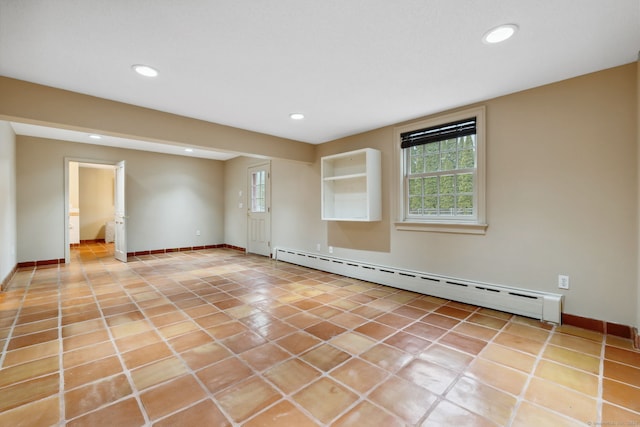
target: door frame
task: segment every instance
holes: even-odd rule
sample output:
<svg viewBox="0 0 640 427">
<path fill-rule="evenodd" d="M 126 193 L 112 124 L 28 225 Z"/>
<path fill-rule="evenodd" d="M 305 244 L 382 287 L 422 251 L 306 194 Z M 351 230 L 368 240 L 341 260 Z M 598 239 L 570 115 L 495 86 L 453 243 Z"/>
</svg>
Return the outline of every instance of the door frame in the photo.
<svg viewBox="0 0 640 427">
<path fill-rule="evenodd" d="M 64 243 L 65 263 L 70 264 L 70 249 L 69 218 L 69 201 L 70 197 L 69 192 L 69 163 L 71 162 L 110 165 L 116 167 L 119 162 L 115 162 L 106 160 L 86 158 L 76 157 L 64 157 L 64 231 Z M 115 190 L 115 182 L 114 184 L 114 192 Z"/>
<path fill-rule="evenodd" d="M 246 184 L 246 236 L 247 240 L 246 247 L 246 253 L 253 253 L 265 256 L 272 256 L 271 233 L 271 203 L 272 199 L 271 188 L 271 161 L 267 161 L 249 165 L 248 164 L 246 174 L 247 179 Z M 255 168 L 265 168 L 267 172 L 265 187 L 266 196 L 265 201 L 266 212 L 265 213 L 268 217 L 268 227 L 266 231 L 268 234 L 268 250 L 269 254 L 266 255 L 261 253 L 250 252 L 249 249 L 251 238 L 250 217 L 252 206 L 251 181 L 251 169 Z"/>
</svg>

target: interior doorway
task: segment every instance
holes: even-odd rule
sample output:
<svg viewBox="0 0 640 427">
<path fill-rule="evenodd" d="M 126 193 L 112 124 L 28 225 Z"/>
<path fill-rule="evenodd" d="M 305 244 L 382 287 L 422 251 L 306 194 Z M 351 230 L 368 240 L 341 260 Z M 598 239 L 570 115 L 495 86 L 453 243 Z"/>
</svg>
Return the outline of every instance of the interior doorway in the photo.
<svg viewBox="0 0 640 427">
<path fill-rule="evenodd" d="M 247 216 L 248 220 L 247 227 L 248 233 L 247 252 L 267 256 L 271 255 L 271 246 L 270 237 L 271 225 L 270 170 L 270 163 L 259 164 L 248 168 L 248 186 L 247 193 L 248 197 Z"/>
<path fill-rule="evenodd" d="M 104 247 L 108 249 L 116 259 L 126 262 L 126 238 L 124 234 L 124 218 L 119 226 L 117 218 L 124 217 L 124 162 L 116 164 L 86 159 L 65 159 L 65 257 L 65 263 L 71 263 L 71 246 L 82 243 L 93 244 L 104 242 Z M 122 186 L 116 185 L 122 180 Z M 120 167 L 121 173 L 117 173 Z"/>
</svg>

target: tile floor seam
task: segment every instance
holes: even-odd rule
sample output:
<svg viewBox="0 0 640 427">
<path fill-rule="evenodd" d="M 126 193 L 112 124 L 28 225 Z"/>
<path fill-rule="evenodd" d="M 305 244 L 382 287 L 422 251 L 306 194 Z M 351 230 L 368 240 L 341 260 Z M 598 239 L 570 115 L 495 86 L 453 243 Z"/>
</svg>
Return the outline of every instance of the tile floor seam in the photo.
<svg viewBox="0 0 640 427">
<path fill-rule="evenodd" d="M 415 360 L 419 360 L 418 356 L 414 354 L 411 359 L 406 361 L 403 365 L 399 367 L 393 372 L 384 370 L 387 374 L 386 378 L 367 391 L 365 396 L 360 400 L 365 400 L 371 403 L 375 406 L 381 407 L 374 402 L 372 402 L 367 398 L 370 394 L 383 384 L 387 382 L 391 377 L 398 377 L 398 373 L 405 367 Z M 440 400 L 443 400 L 447 391 L 454 387 L 454 386 L 463 373 L 459 372 L 456 376 L 455 380 L 451 382 L 447 388 L 447 390 L 441 394 L 435 393 L 428 389 L 419 385 L 417 386 L 421 387 L 436 396 L 436 400 L 431 404 L 426 412 L 415 425 L 420 425 L 427 419 L 429 415 L 435 408 Z M 412 321 L 408 324 L 401 330 L 403 331 L 410 326 L 419 322 L 430 313 L 435 313 L 436 308 L 427 310 L 424 315 L 417 318 L 413 318 L 400 314 L 396 314 Z M 432 342 L 424 349 L 423 352 L 431 347 L 445 335 L 445 333 Z M 378 345 L 389 345 L 380 339 L 370 348 L 372 348 Z M 392 413 L 384 408 L 381 409 L 392 414 L 396 419 L 401 420 L 397 415 Z M 382 313 L 372 319 L 368 319 L 372 322 L 379 317 L 387 313 Z M 475 310 L 464 318 L 468 318 L 477 310 Z M 422 338 L 409 332 L 408 332 L 406 332 L 417 338 Z M 336 370 L 340 366 L 336 366 L 332 371 Z M 342 363 L 347 364 L 349 359 Z M 454 319 L 455 318 L 444 315 L 442 315 Z M 370 338 L 371 337 L 360 334 L 363 336 Z M 457 319 L 461 323 L 463 320 Z M 389 338 L 387 335 L 383 339 Z M 442 304 L 440 307 L 444 306 L 446 304 Z M 358 333 L 357 331 L 353 330 L 353 332 Z M 391 312 L 395 313 L 395 309 Z"/>
<path fill-rule="evenodd" d="M 493 342 L 500 332 L 507 328 L 513 318 L 513 316 L 508 320 L 510 321 L 504 323 L 501 328 L 497 330 L 493 337 L 488 341 L 480 352 L 476 355 L 472 355 L 461 350 L 439 342 L 443 337 L 447 335 L 446 333 L 439 336 L 427 347 L 422 351 L 424 352 L 435 345 L 440 345 L 455 351 L 464 353 L 473 356 L 473 360 L 458 372 L 454 380 L 450 382 L 450 383 L 441 394 L 435 394 L 438 396 L 438 400 L 430 407 L 429 411 L 425 414 L 421 420 L 421 424 L 425 422 L 436 408 L 441 401 L 445 401 L 451 404 L 462 408 L 484 419 L 488 419 L 484 415 L 476 413 L 469 409 L 465 408 L 454 402 L 448 400 L 447 397 L 448 393 L 452 390 L 465 375 L 470 365 L 481 355 L 484 350 L 488 346 Z M 472 378 L 472 379 L 497 390 L 502 391 L 482 381 L 476 380 Z M 464 319 L 471 318 L 473 313 L 476 313 L 480 310 L 479 308 Z M 437 365 L 449 369 L 449 368 L 434 362 Z M 449 328 L 449 332 L 453 330 L 453 328 Z M 456 326 L 463 322 L 461 320 Z"/>
<path fill-rule="evenodd" d="M 369 400 L 361 393 L 352 389 L 345 384 L 330 375 L 330 373 L 336 370 L 352 359 L 350 358 L 333 367 L 332 367 L 330 371 L 320 371 L 320 377 L 314 379 L 314 381 L 308 384 L 304 385 L 288 394 L 282 390 L 274 383 L 260 373 L 259 372 L 261 379 L 265 380 L 283 394 L 284 398 L 288 399 L 292 404 L 307 413 L 312 419 L 317 420 L 317 418 L 306 409 L 293 399 L 293 396 L 309 386 L 317 382 L 322 378 L 328 378 L 333 381 L 335 381 L 342 386 L 353 392 L 360 397 L 351 405 L 350 405 L 337 415 L 331 422 L 333 422 L 343 416 L 362 401 Z M 332 345 L 332 347 L 337 348 L 327 340 L 321 340 L 316 344 L 308 348 L 301 354 L 305 354 L 323 345 Z M 274 406 L 275 406 L 283 399 L 280 399 L 250 417 L 254 418 L 267 411 Z M 268 369 L 274 368 L 285 363 L 290 360 L 294 360 L 297 357 L 286 349 L 283 349 L 292 355 L 293 359 L 291 357 L 272 366 Z M 352 328 L 346 330 L 358 334 L 367 338 L 372 338 L 358 333 Z M 320 317 L 318 322 L 308 326 L 309 327 L 321 323 L 323 319 Z M 342 326 L 329 321 L 332 318 L 330 318 L 324 320 L 338 326 Z M 382 340 L 377 340 L 375 343 L 382 344 Z M 372 387 L 367 394 L 374 390 L 375 387 Z M 379 382 L 376 386 L 379 386 L 384 380 Z M 368 401 L 377 407 L 379 407 L 375 403 Z M 389 378 L 393 373 L 388 373 Z M 275 341 L 271 341 L 276 345 L 278 345 Z M 329 306 L 326 304 L 320 304 L 324 306 Z M 247 422 L 250 420 L 248 419 L 243 422 Z M 291 324 L 289 324 L 294 327 L 296 325 Z M 330 337 L 331 340 L 336 337 Z M 286 322 L 286 318 L 282 320 Z M 391 414 L 396 418 L 395 414 Z M 283 338 L 289 335 L 285 335 Z"/>
<path fill-rule="evenodd" d="M 224 347 L 231 355 L 223 359 L 206 366 L 202 367 L 198 370 L 193 370 L 184 359 L 180 353 L 176 351 L 166 338 L 159 334 L 160 337 L 174 355 L 174 357 L 178 358 L 185 368 L 187 373 L 198 383 L 207 396 L 233 425 L 233 419 L 215 397 L 215 394 L 221 393 L 242 382 L 246 380 L 246 378 L 238 382 L 234 382 L 219 390 L 215 393 L 211 392 L 197 374 L 197 372 L 229 359 L 234 359 L 239 360 L 243 363 L 245 362 L 220 341 L 209 334 L 215 343 Z M 171 378 L 148 387 L 142 391 L 137 391 L 141 394 L 161 387 L 185 375 Z M 167 415 L 167 417 L 183 411 L 186 408 L 182 407 Z M 245 363 L 245 365 L 255 374 L 252 367 Z M 147 366 L 158 361 L 154 361 L 142 366 Z M 161 418 L 154 420 L 154 423 L 158 422 Z M 160 360 L 169 359 L 168 357 Z M 204 330 L 205 334 L 208 331 Z M 140 366 L 135 368 L 140 369 Z M 145 411 L 144 405 L 142 405 Z"/>
<path fill-rule="evenodd" d="M 65 412 L 66 408 L 64 396 L 65 391 L 64 370 L 64 347 L 62 327 L 63 315 L 58 315 L 58 326 L 59 354 L 58 358 L 59 380 L 59 412 L 60 410 L 59 419 L 61 424 L 65 423 L 66 416 Z M 59 313 L 62 313 L 62 291 L 61 293 L 62 282 L 59 277 L 58 286 L 58 297 Z"/>
<path fill-rule="evenodd" d="M 132 377 L 131 373 L 128 369 L 123 359 L 122 353 L 118 347 L 113 333 L 107 321 L 103 310 L 100 305 L 95 293 L 95 289 L 86 271 L 83 266 L 82 270 L 91 291 L 94 301 L 97 305 L 101 316 L 100 317 L 107 333 L 112 346 L 118 359 L 123 372 L 128 382 L 132 392 L 131 393 L 116 400 L 107 403 L 91 411 L 82 414 L 77 418 L 99 410 L 105 407 L 113 405 L 119 401 L 123 401 L 127 398 L 132 395 L 136 402 L 146 424 L 149 425 L 150 421 L 139 394 Z M 119 283 L 116 277 L 113 281 Z M 128 293 L 128 290 L 123 288 L 124 292 Z M 64 414 L 65 418 L 66 421 L 66 414 Z"/>
<path fill-rule="evenodd" d="M 230 356 L 212 364 L 202 367 L 198 371 L 194 371 L 186 362 L 180 353 L 179 354 L 162 334 L 159 334 L 162 340 L 173 353 L 176 357 L 180 359 L 190 374 L 198 383 L 207 395 L 226 418 L 234 425 L 238 425 L 233 418 L 219 402 L 215 395 L 221 393 L 246 380 L 246 378 L 238 382 L 233 383 L 213 393 L 206 386 L 198 376 L 197 372 L 215 364 L 232 358 L 238 360 L 246 366 L 254 374 L 251 376 L 256 376 L 269 384 L 279 390 L 278 387 L 262 375 L 262 373 L 256 370 L 237 354 L 225 345 L 225 343 L 214 336 L 205 328 L 198 324 L 198 328 L 212 338 L 213 342 L 223 347 L 229 352 Z M 263 412 L 276 405 L 282 400 L 282 398 L 253 415 L 257 416 Z M 159 387 L 169 382 L 175 378 L 172 378 L 157 384 L 145 390 L 146 391 Z M 162 418 L 153 421 L 156 422 L 182 411 L 186 408 L 182 407 Z M 278 364 L 281 364 L 297 356 L 288 352 L 291 356 Z M 171 304 L 180 312 L 184 311 L 172 301 Z M 150 285 L 157 289 L 152 283 Z M 245 423 L 249 420 L 244 420 L 243 423 Z M 226 310 L 220 310 L 221 313 Z M 157 328 L 153 325 L 155 330 Z M 273 343 L 277 345 L 274 340 Z M 209 303 L 206 304 L 214 305 Z M 185 334 L 175 336 L 180 336 Z"/>
<path fill-rule="evenodd" d="M 341 363 L 335 366 L 328 371 L 322 373 L 320 379 L 324 377 L 336 382 L 358 396 L 359 398 L 331 421 L 334 422 L 349 412 L 353 408 L 362 402 L 366 401 L 388 413 L 398 420 L 401 420 L 398 416 L 385 408 L 370 400 L 369 397 L 376 389 L 386 382 L 392 377 L 397 376 L 396 373 L 380 368 L 385 374 L 385 376 L 366 391 L 364 393 L 354 389 L 347 384 L 332 376 L 331 373 L 344 366 L 354 359 L 359 360 L 372 366 L 376 366 L 376 365 L 360 357 L 365 351 L 364 351 L 347 359 Z M 375 344 L 369 347 L 367 351 L 375 347 L 377 345 L 384 344 L 380 339 Z M 308 386 L 318 381 L 318 379 L 312 383 L 306 385 Z M 303 386 L 298 392 L 305 388 Z"/>
<path fill-rule="evenodd" d="M 540 378 L 535 375 L 539 363 L 544 360 L 549 360 L 544 357 L 545 349 L 550 345 L 550 341 L 557 328 L 555 324 L 543 346 L 537 354 L 536 359 L 520 396 L 519 395 L 517 406 L 513 413 L 514 417 L 517 413 L 517 409 L 521 406 L 522 402 L 525 402 L 536 407 L 540 407 L 560 417 L 571 421 L 583 423 L 587 421 L 577 419 L 551 408 L 530 401 L 525 398 L 526 394 L 533 379 L 538 377 L 540 381 L 548 382 L 545 378 Z M 559 383 L 554 383 L 559 387 L 582 395 L 588 398 L 592 398 L 594 397 L 571 388 Z M 515 418 L 510 421 L 513 422 Z M 592 421 L 593 424 L 597 423 Z"/>
<path fill-rule="evenodd" d="M 596 411 L 597 419 L 592 421 L 593 424 L 597 424 L 599 425 L 603 424 L 603 419 L 604 381 L 604 365 L 605 361 L 606 341 L 606 335 L 603 334 L 602 336 L 600 356 L 599 364 L 598 381 L 598 388 L 596 398 Z"/>
<path fill-rule="evenodd" d="M 2 352 L 0 355 L 0 367 L 4 368 L 4 361 L 8 352 L 9 347 L 10 343 L 13 338 L 13 334 L 15 330 L 19 318 L 24 307 L 24 303 L 27 297 L 27 290 L 25 289 L 21 298 L 18 310 L 17 310 L 11 326 L 10 326 L 8 334 L 4 344 Z M 35 274 L 35 269 L 32 270 L 28 283 L 30 283 L 33 278 Z M 8 285 L 7 290 L 2 292 L 6 292 L 10 290 L 10 288 Z"/>
<path fill-rule="evenodd" d="M 157 328 L 145 313 L 145 318 L 153 327 L 153 331 L 157 333 L 161 340 L 173 354 L 183 364 L 187 371 L 200 385 L 205 393 L 209 393 L 208 389 L 204 385 L 196 374 L 189 366 L 179 352 L 176 351 L 167 338 L 160 334 Z M 177 378 L 183 377 L 182 376 L 171 378 L 148 387 L 143 390 L 139 390 L 135 384 L 132 384 L 132 388 L 136 390 L 141 394 L 154 389 L 159 388 Z M 167 357 L 149 362 L 140 366 L 136 366 L 133 370 L 148 366 L 159 361 L 165 360 L 171 358 L 168 355 Z M 135 301 L 134 303 L 143 314 L 144 312 Z M 172 302 L 171 303 L 177 310 L 182 310 Z M 178 412 L 185 408 L 181 408 L 173 413 Z M 124 368 L 128 370 L 129 368 L 125 364 Z M 142 406 L 146 412 L 146 408 L 142 405 Z M 129 351 L 135 351 L 134 349 Z M 180 336 L 185 334 L 175 336 Z"/>
<path fill-rule="evenodd" d="M 542 347 L 539 349 L 534 362 L 528 374 L 524 384 L 520 393 L 516 398 L 516 403 L 512 411 L 508 424 L 508 426 L 511 426 L 515 420 L 520 407 L 523 401 L 526 401 L 525 397 L 532 380 L 535 378 L 535 372 L 541 360 L 545 350 L 551 339 L 556 328 L 556 325 L 554 325 L 547 337 Z"/>
</svg>

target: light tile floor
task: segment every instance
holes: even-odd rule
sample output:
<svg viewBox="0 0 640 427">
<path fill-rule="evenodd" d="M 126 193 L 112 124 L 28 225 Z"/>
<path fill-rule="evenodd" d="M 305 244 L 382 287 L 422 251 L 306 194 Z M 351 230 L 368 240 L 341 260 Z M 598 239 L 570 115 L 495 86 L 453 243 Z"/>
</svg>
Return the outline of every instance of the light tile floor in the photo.
<svg viewBox="0 0 640 427">
<path fill-rule="evenodd" d="M 640 425 L 640 353 L 633 350 L 630 341 L 568 326 L 554 327 L 534 320 L 355 280 L 225 249 L 174 253 L 133 258 L 126 264 L 113 261 L 111 245 L 91 244 L 72 250 L 72 264 L 18 271 L 0 300 L 0 425 L 5 426 L 117 426 L 378 426 L 531 426 Z"/>
</svg>

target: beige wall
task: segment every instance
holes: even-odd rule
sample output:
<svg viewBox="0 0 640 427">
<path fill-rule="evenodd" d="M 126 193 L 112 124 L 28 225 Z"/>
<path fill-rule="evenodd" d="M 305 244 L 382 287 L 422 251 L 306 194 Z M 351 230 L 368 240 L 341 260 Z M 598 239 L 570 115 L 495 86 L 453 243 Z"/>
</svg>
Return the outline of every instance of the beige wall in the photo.
<svg viewBox="0 0 640 427">
<path fill-rule="evenodd" d="M 0 119 L 58 127 L 81 131 L 164 143 L 168 143 L 236 153 L 243 153 L 303 161 L 312 161 L 315 150 L 314 145 L 268 135 L 145 108 L 0 76 Z"/>
<path fill-rule="evenodd" d="M 69 196 L 69 208 L 79 209 L 79 162 L 70 162 L 68 168 Z"/>
<path fill-rule="evenodd" d="M 316 250 L 316 244 L 325 244 L 326 224 L 320 221 L 320 179 L 319 172 L 313 164 L 274 159 L 271 162 L 271 224 L 272 248 L 284 245 L 302 250 Z M 239 157 L 225 162 L 225 243 L 243 248 L 247 247 L 247 190 L 248 168 L 253 165 L 264 163 L 264 159 Z M 240 203 L 244 204 L 242 208 L 238 207 Z"/>
<path fill-rule="evenodd" d="M 106 223 L 114 220 L 114 169 L 102 169 L 87 167 L 79 167 L 79 197 L 80 219 L 80 239 L 84 240 L 105 239 Z"/>
<path fill-rule="evenodd" d="M 0 282 L 6 279 L 17 263 L 16 206 L 16 182 L 15 135 L 10 125 L 6 122 L 0 121 Z"/>
<path fill-rule="evenodd" d="M 637 128 L 636 132 L 638 153 L 636 168 L 636 174 L 638 178 L 638 191 L 640 192 L 640 57 L 639 55 L 639 60 L 636 64 L 636 124 Z M 637 274 L 637 287 L 636 294 L 637 292 L 636 315 L 636 326 L 640 332 L 640 247 L 639 248 L 636 261 L 638 271 Z M 638 210 L 638 227 L 637 232 L 640 233 L 640 205 L 639 205 Z M 640 234 L 637 237 L 637 241 L 640 246 Z M 639 204 L 640 204 L 640 193 L 639 193 L 637 198 Z"/>
<path fill-rule="evenodd" d="M 564 311 L 571 314 L 626 324 L 638 322 L 638 251 L 637 108 L 636 89 L 638 77 L 635 63 L 483 102 L 487 113 L 487 235 L 473 235 L 427 232 L 397 231 L 393 224 L 395 178 L 393 127 L 388 127 L 324 144 L 319 148 L 311 182 L 317 179 L 320 156 L 366 147 L 382 150 L 383 186 L 383 218 L 379 223 L 366 224 L 342 222 L 324 224 L 302 204 L 288 216 L 304 221 L 307 230 L 328 229 L 322 237 L 322 252 L 329 245 L 335 246 L 334 255 L 448 276 L 549 292 L 563 292 L 566 296 Z M 279 245 L 297 248 L 302 242 L 290 233 L 280 237 Z M 557 274 L 569 274 L 571 290 L 561 291 L 557 287 Z M 318 181 L 309 187 L 309 200 L 320 200 Z"/>
<path fill-rule="evenodd" d="M 197 246 L 223 243 L 224 210 L 223 189 L 223 164 L 218 161 L 129 150 L 20 136 L 17 140 L 17 198 L 18 262 L 64 258 L 65 229 L 64 224 L 64 169 L 65 159 L 115 163 L 121 160 L 126 161 L 127 242 L 129 252 L 169 248 Z M 196 230 L 200 230 L 202 235 L 196 236 Z"/>
</svg>

